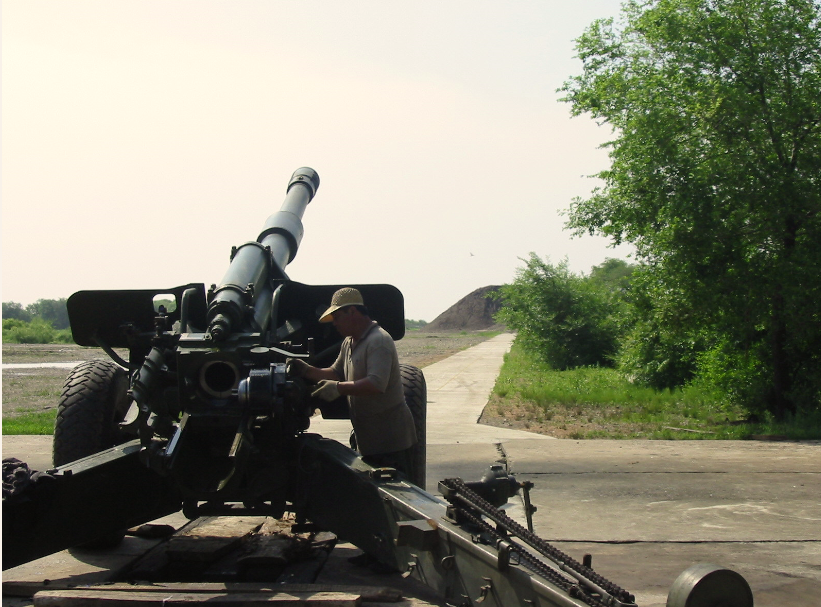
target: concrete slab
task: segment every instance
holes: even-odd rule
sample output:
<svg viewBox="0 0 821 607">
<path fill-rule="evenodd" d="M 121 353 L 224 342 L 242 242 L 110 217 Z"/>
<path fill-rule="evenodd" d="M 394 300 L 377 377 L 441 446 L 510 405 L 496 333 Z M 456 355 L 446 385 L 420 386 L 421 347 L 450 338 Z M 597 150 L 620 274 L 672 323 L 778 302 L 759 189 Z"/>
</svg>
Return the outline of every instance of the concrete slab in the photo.
<svg viewBox="0 0 821 607">
<path fill-rule="evenodd" d="M 536 519 L 545 537 L 578 541 L 671 541 L 675 542 L 750 541 L 821 542 L 821 443 L 774 444 L 745 441 L 593 441 L 512 441 L 503 443 L 511 468 L 519 479 L 534 482 L 533 501 L 551 513 Z"/>
<path fill-rule="evenodd" d="M 435 445 L 428 448 L 428 490 L 435 492 L 436 479 L 454 475 L 473 480 L 503 449 L 509 466 L 519 480 L 534 482 L 531 499 L 538 509 L 534 516 L 534 530 L 541 536 L 577 560 L 591 553 L 596 570 L 635 594 L 642 607 L 664 607 L 670 586 L 682 571 L 698 562 L 711 562 L 740 572 L 752 587 L 757 607 L 818 606 L 821 582 L 821 441 L 780 443 L 745 441 L 536 441 L 528 439 L 504 441 L 499 445 Z M 518 521 L 524 519 L 522 505 L 514 500 L 506 510 Z"/>
<path fill-rule="evenodd" d="M 52 468 L 52 436 L 8 435 L 3 435 L 0 441 L 0 449 L 2 449 L 2 459 L 14 457 L 28 464 L 31 469 L 40 471 Z"/>
<path fill-rule="evenodd" d="M 574 543 L 552 542 L 554 546 L 577 559 L 586 554 L 593 554 L 592 563 L 596 571 L 634 593 L 639 607 L 666 607 L 667 594 L 680 573 L 692 564 L 710 562 L 735 571 L 743 575 L 752 588 L 755 607 L 814 607 L 818 605 L 821 586 L 818 576 L 819 551 L 817 545 L 769 543 L 649 544 Z"/>
</svg>

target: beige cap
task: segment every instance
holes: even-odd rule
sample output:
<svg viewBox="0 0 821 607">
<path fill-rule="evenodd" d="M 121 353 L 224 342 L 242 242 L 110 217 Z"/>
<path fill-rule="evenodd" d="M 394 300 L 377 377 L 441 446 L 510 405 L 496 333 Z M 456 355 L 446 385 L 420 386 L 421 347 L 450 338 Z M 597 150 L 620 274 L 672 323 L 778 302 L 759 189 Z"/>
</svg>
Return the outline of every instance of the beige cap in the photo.
<svg viewBox="0 0 821 607">
<path fill-rule="evenodd" d="M 331 322 L 333 313 L 341 308 L 353 305 L 364 305 L 363 298 L 358 290 L 350 287 L 346 287 L 336 291 L 332 297 L 330 306 L 319 319 L 319 322 L 324 323 Z"/>
</svg>

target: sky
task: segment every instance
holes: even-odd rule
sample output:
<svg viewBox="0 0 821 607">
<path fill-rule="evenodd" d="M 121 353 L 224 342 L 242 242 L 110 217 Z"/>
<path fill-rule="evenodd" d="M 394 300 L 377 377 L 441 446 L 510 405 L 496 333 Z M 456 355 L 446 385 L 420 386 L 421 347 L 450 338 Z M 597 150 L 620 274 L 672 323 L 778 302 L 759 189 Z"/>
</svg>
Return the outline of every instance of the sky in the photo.
<svg viewBox="0 0 821 607">
<path fill-rule="evenodd" d="M 227 268 L 231 247 L 256 239 L 267 217 L 280 208 L 291 173 L 300 166 L 316 169 L 322 184 L 302 219 L 305 231 L 299 252 L 286 271 L 291 279 L 307 284 L 390 283 L 404 292 L 406 318 L 430 321 L 478 287 L 510 283 L 531 252 L 557 263 L 566 257 L 573 272 L 586 272 L 609 257 L 627 258 L 631 250 L 592 236 L 576 237 L 563 228 L 572 199 L 587 196 L 599 182 L 591 176 L 609 166 L 607 151 L 599 147 L 611 137 L 610 129 L 585 116 L 573 118 L 556 89 L 582 69 L 572 42 L 596 19 L 618 15 L 618 0 L 399 1 L 143 0 L 5 0 L 2 7 L 2 300 L 26 305 L 42 298 L 55 300 L 85 289 L 163 289 L 192 282 L 219 283 Z"/>
</svg>

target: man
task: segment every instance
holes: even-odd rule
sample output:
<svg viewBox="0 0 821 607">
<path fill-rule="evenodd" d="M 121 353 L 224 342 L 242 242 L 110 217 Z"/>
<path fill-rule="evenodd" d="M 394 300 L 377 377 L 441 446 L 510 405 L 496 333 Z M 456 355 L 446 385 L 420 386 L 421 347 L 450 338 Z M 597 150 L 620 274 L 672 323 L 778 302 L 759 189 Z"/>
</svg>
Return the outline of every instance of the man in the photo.
<svg viewBox="0 0 821 607">
<path fill-rule="evenodd" d="M 414 420 L 405 400 L 396 347 L 390 335 L 371 318 L 358 289 L 347 287 L 334 292 L 330 306 L 319 319 L 323 323 L 331 322 L 344 339 L 337 360 L 328 368 L 313 367 L 298 359 L 290 359 L 288 369 L 290 374 L 303 377 L 318 384 L 312 395 L 331 402 L 341 396 L 347 397 L 357 447 L 364 461 L 375 467 L 393 467 L 409 476 L 411 469 L 410 449 L 417 441 Z"/>
</svg>

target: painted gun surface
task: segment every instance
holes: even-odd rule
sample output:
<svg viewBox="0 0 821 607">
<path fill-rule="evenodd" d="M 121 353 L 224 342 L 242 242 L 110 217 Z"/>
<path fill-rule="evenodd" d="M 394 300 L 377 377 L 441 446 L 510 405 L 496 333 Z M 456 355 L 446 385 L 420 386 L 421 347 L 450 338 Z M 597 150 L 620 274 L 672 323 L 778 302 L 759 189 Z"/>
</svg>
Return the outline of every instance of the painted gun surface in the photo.
<svg viewBox="0 0 821 607">
<path fill-rule="evenodd" d="M 81 345 L 100 346 L 129 371 L 129 409 L 119 425 L 119 437 L 140 436 L 140 459 L 145 466 L 171 479 L 189 515 L 224 512 L 237 513 L 239 508 L 259 514 L 281 515 L 294 489 L 290 471 L 298 435 L 309 428 L 311 416 L 318 408 L 326 418 L 348 418 L 347 403 L 342 399 L 330 404 L 311 398 L 304 382 L 287 374 L 286 359 L 301 357 L 316 365 L 328 366 L 337 355 L 341 339 L 331 325 L 318 323 L 318 314 L 339 286 L 355 286 L 361 290 L 372 316 L 397 340 L 404 335 L 404 307 L 401 292 L 389 285 L 340 285 L 308 286 L 289 280 L 284 269 L 296 256 L 303 234 L 302 216 L 319 189 L 319 175 L 311 168 L 300 168 L 290 178 L 281 208 L 267 218 L 257 239 L 233 248 L 229 266 L 221 281 L 206 290 L 201 283 L 148 291 L 82 291 L 67 300 L 74 340 Z M 60 431 L 58 419 L 55 454 L 74 439 Z M 116 348 L 128 348 L 129 361 L 118 357 Z M 76 445 L 68 445 L 65 450 L 76 454 Z M 167 302 L 155 312 L 156 300 Z M 112 445 L 94 445 L 96 451 Z"/>
</svg>

